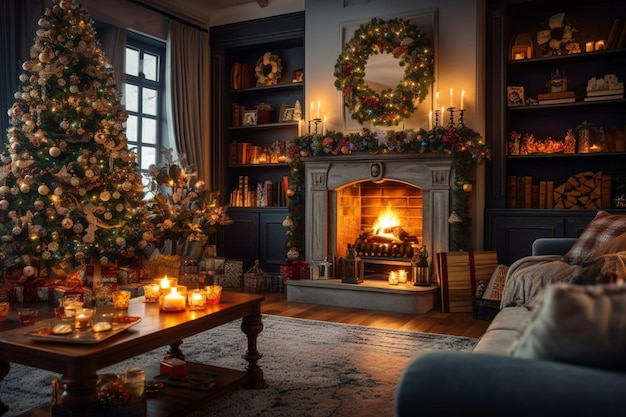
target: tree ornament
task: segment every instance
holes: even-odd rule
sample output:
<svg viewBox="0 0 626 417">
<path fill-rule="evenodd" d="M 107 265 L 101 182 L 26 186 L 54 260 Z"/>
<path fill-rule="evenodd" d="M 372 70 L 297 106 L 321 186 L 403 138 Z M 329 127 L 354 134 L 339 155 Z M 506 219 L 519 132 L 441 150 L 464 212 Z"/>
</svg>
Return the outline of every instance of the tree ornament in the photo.
<svg viewBox="0 0 626 417">
<path fill-rule="evenodd" d="M 29 193 L 30 192 L 30 188 L 29 184 L 25 183 L 21 183 L 19 187 L 20 191 L 21 192 L 25 194 Z"/>
<path fill-rule="evenodd" d="M 0 209 L 3 210 L 7 210 L 9 207 L 9 201 L 5 199 L 1 199 L 3 200 L 0 200 Z"/>
<path fill-rule="evenodd" d="M 28 265 L 23 268 L 23 274 L 27 277 L 31 277 L 35 275 L 35 271 L 36 272 L 34 267 L 30 265 Z"/>
<path fill-rule="evenodd" d="M 3 185 L 1 186 L 0 187 L 0 196 L 5 196 L 9 194 L 10 194 L 10 187 L 6 186 L 8 185 Z"/>
<path fill-rule="evenodd" d="M 43 196 L 44 196 L 48 195 L 50 191 L 49 187 L 45 184 L 41 184 L 38 188 L 38 193 Z"/>
<path fill-rule="evenodd" d="M 132 184 L 128 181 L 124 181 L 122 184 L 122 189 L 127 192 L 128 192 L 133 188 Z"/>
<path fill-rule="evenodd" d="M 63 228 L 67 230 L 72 229 L 74 223 L 72 219 L 70 217 L 66 217 L 62 220 L 61 224 Z"/>
<path fill-rule="evenodd" d="M 14 226 L 12 230 L 13 235 L 19 236 L 22 232 L 22 229 L 18 226 Z"/>
<path fill-rule="evenodd" d="M 54 158 L 56 158 L 60 156 L 61 154 L 61 149 L 56 146 L 52 146 L 48 151 L 50 156 Z"/>
<path fill-rule="evenodd" d="M 84 229 L 84 226 L 80 223 L 75 223 L 73 227 L 73 231 L 78 234 L 82 233 Z"/>
<path fill-rule="evenodd" d="M 39 198 L 37 198 L 33 204 L 33 208 L 34 207 L 36 211 L 40 211 L 44 209 L 45 203 Z"/>
<path fill-rule="evenodd" d="M 467 192 L 471 192 L 473 188 L 473 185 L 470 183 L 464 183 L 462 187 L 463 191 Z"/>
<path fill-rule="evenodd" d="M 101 192 L 100 195 L 100 200 L 104 202 L 106 202 L 110 200 L 111 198 L 111 194 L 110 192 L 105 190 L 106 191 Z"/>
</svg>

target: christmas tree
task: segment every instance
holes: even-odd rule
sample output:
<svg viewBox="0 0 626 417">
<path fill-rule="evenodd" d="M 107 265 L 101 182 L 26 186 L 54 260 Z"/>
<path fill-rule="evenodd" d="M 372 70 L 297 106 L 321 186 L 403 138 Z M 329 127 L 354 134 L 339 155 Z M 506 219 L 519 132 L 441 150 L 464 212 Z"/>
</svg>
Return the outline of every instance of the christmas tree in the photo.
<svg viewBox="0 0 626 417">
<path fill-rule="evenodd" d="M 113 77 L 113 69 L 107 61 L 97 41 L 90 17 L 80 5 L 71 0 L 53 0 L 53 4 L 40 19 L 29 60 L 23 63 L 14 105 L 8 111 L 11 121 L 7 134 L 8 143 L 0 159 L 0 255 L 5 266 L 22 266 L 23 277 L 60 278 L 84 262 L 116 262 L 120 265 L 130 264 L 148 246 L 152 238 L 145 205 L 142 177 L 137 168 L 137 155 L 128 148 L 124 124 L 128 118 Z"/>
</svg>

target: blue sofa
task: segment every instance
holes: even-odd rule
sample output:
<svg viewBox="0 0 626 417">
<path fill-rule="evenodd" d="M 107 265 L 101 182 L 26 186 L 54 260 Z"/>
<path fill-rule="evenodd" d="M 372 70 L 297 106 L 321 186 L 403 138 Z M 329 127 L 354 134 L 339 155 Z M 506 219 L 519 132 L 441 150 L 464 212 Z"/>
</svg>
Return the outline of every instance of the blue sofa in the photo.
<svg viewBox="0 0 626 417">
<path fill-rule="evenodd" d="M 435 417 L 455 416 L 511 417 L 548 416 L 552 417 L 601 416 L 626 416 L 626 373 L 554 361 L 522 358 L 511 356 L 512 348 L 530 319 L 531 313 L 526 307 L 502 307 L 472 352 L 433 351 L 420 354 L 408 365 L 400 379 L 395 400 L 396 417 L 430 416 Z M 537 240 L 533 245 L 533 255 L 564 254 L 577 239 L 551 238 Z"/>
</svg>

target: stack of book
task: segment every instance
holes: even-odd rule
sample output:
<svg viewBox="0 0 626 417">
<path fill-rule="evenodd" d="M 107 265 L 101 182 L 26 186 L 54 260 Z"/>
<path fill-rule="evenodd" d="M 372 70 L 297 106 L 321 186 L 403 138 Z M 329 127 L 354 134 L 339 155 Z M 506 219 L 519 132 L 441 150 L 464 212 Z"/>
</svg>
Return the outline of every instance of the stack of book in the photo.
<svg viewBox="0 0 626 417">
<path fill-rule="evenodd" d="M 563 91 L 561 92 L 556 92 L 544 93 L 538 94 L 538 98 L 539 104 L 555 104 L 572 103 L 576 101 L 575 94 L 573 91 Z"/>
<path fill-rule="evenodd" d="M 619 82 L 618 85 L 613 88 L 604 89 L 596 90 L 587 90 L 587 95 L 584 100 L 587 101 L 596 101 L 607 100 L 624 99 L 624 91 L 623 82 Z"/>
</svg>

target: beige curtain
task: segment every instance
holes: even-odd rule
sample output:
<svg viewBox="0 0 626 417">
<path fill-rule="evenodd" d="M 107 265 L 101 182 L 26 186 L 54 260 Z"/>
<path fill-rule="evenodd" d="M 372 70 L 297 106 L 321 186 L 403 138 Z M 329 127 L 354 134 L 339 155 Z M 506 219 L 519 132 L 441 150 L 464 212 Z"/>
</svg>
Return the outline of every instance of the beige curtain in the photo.
<svg viewBox="0 0 626 417">
<path fill-rule="evenodd" d="M 171 83 L 171 119 L 173 123 L 172 129 L 179 154 L 179 160 L 184 155 L 188 164 L 197 171 L 198 179 L 204 180 L 207 184 L 211 184 L 210 138 L 210 55 L 209 34 L 205 31 L 194 28 L 174 20 L 170 20 L 168 50 L 170 70 L 168 77 Z"/>
</svg>

